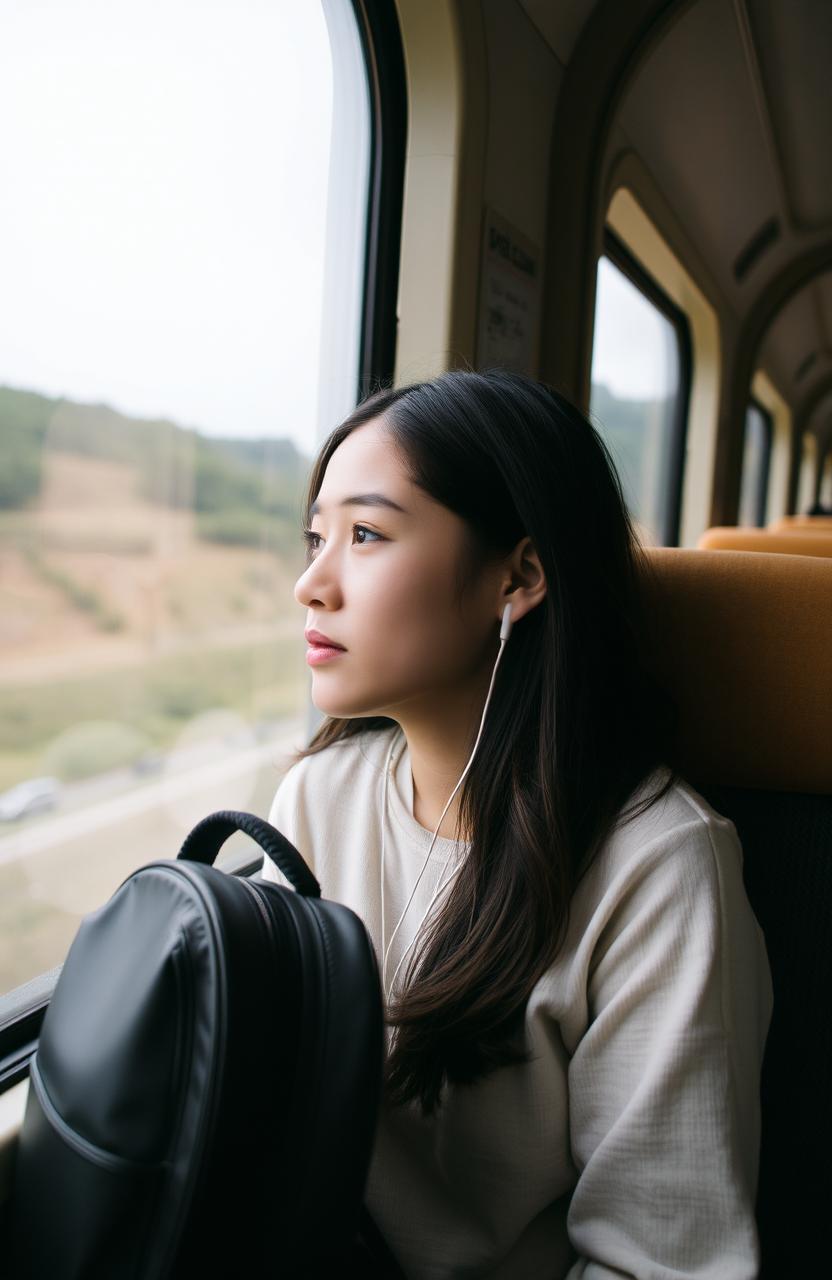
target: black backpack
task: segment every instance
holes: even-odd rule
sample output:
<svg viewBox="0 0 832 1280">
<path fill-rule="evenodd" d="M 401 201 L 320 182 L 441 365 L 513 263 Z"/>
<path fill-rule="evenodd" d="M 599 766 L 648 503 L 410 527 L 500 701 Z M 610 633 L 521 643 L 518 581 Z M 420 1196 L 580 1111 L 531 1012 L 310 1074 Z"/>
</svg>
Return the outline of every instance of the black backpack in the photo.
<svg viewBox="0 0 832 1280">
<path fill-rule="evenodd" d="M 166 1277 L 291 1276 L 389 1275 L 396 1264 L 372 1263 L 364 1242 L 374 1231 L 361 1206 L 378 1111 L 384 1051 L 382 1005 L 375 954 L 365 926 L 349 908 L 320 899 L 320 886 L 296 849 L 269 824 L 250 814 L 221 811 L 195 826 L 175 860 L 159 860 L 132 873 L 103 907 L 84 918 L 59 976 L 31 1066 L 29 1097 L 18 1150 L 10 1220 L 13 1274 L 21 1280 L 159 1280 Z M 253 837 L 296 889 L 229 875 L 211 866 L 224 840 L 238 829 Z"/>
</svg>

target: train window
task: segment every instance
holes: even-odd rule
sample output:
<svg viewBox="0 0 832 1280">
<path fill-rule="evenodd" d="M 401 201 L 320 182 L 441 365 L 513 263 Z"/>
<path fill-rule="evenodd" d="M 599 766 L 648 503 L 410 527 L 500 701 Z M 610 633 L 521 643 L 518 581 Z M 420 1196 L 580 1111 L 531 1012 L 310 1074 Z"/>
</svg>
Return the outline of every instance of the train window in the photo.
<svg viewBox="0 0 832 1280">
<path fill-rule="evenodd" d="M 748 407 L 745 420 L 741 488 L 739 507 L 739 525 L 765 526 L 769 474 L 773 437 L 773 424 L 771 414 L 753 400 Z"/>
<path fill-rule="evenodd" d="M 299 496 L 322 425 L 353 406 L 358 390 L 370 169 L 370 94 L 356 11 L 348 0 L 292 5 L 146 0 L 112 6 L 104 0 L 75 0 L 55 7 L 15 6 L 4 16 L 0 79 L 3 198 L 0 202 L 0 748 L 0 995 L 61 962 L 83 914 L 100 904 L 135 867 L 155 857 L 172 857 L 192 823 L 223 806 L 267 811 L 287 750 L 303 736 L 309 688 L 291 588 L 302 563 Z"/>
<path fill-rule="evenodd" d="M 770 524 L 788 513 L 789 479 L 792 462 L 792 411 L 769 378 L 762 370 L 758 369 L 754 374 L 749 402 L 757 406 L 764 414 L 769 441 L 768 450 L 768 480 L 763 509 L 765 522 Z M 742 483 L 746 484 L 745 458 L 743 464 Z"/>
<path fill-rule="evenodd" d="M 615 236 L 607 232 L 606 251 L 598 265 L 590 411 L 613 456 L 621 478 L 627 503 L 644 541 L 674 546 L 678 541 L 686 425 L 690 378 L 690 339 L 686 317 L 641 268 Z"/>
</svg>

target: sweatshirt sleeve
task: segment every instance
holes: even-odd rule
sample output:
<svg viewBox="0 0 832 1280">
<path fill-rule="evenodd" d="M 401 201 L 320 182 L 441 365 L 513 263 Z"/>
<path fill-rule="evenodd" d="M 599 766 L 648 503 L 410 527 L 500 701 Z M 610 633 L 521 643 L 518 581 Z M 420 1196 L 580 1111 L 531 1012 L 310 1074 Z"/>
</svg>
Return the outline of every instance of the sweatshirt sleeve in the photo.
<svg viewBox="0 0 832 1280">
<path fill-rule="evenodd" d="M 771 1011 L 771 984 L 763 937 L 744 892 L 739 841 L 730 821 L 697 814 L 694 820 L 658 841 L 615 885 L 587 972 L 588 1023 L 569 1066 L 570 1136 L 578 1177 L 568 1216 L 568 1232 L 577 1256 L 567 1280 L 682 1280 L 750 1280 L 758 1274 L 759 1256 L 754 1211 L 759 1151 L 759 1095 L 762 1054 Z"/>
</svg>

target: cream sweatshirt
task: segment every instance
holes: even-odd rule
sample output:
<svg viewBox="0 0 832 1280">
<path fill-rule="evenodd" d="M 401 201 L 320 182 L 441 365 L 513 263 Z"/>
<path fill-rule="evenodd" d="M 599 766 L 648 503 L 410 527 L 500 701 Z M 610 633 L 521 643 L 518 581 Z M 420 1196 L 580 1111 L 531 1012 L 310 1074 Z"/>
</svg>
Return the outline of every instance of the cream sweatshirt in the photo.
<svg viewBox="0 0 832 1280">
<path fill-rule="evenodd" d="M 740 846 L 734 828 L 686 784 L 677 784 L 640 817 L 616 827 L 574 895 L 565 943 L 530 995 L 525 1020 L 529 1063 L 502 1068 L 475 1086 L 445 1088 L 439 1112 L 425 1120 L 414 1106 L 382 1109 L 366 1192 L 367 1206 L 410 1280 L 611 1280 L 748 1279 L 759 1271 L 754 1209 L 759 1147 L 759 1078 L 773 998 L 764 940 L 743 889 Z M 395 726 L 340 742 L 295 764 L 282 779 L 269 819 L 297 846 L 321 883 L 324 897 L 347 904 L 364 920 L 381 963 L 381 850 L 384 837 L 386 946 L 424 863 L 432 835 L 413 818 L 413 783 L 405 735 Z M 404 949 L 416 934 L 443 869 L 449 874 L 468 846 L 440 838 L 390 952 L 388 985 Z M 263 875 L 281 884 L 282 876 L 266 858 Z M 389 767 L 386 821 L 381 813 L 385 767 Z"/>
</svg>

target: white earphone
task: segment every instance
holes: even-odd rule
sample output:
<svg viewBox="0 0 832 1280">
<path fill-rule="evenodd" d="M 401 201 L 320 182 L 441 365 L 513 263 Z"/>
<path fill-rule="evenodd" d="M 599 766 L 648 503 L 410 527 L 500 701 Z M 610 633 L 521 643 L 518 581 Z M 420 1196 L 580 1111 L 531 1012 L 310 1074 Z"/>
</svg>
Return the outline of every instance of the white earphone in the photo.
<svg viewBox="0 0 832 1280">
<path fill-rule="evenodd" d="M 394 940 L 412 902 L 427 865 L 444 817 L 468 772 L 479 744 L 498 666 L 512 626 L 512 602 L 507 602 L 503 611 L 500 630 L 500 647 L 494 666 L 477 737 L 470 758 L 446 804 L 435 830 L 422 867 L 402 913 L 385 948 L 384 943 L 384 823 L 386 815 L 386 800 L 389 763 L 385 774 L 382 821 L 381 882 L 382 980 L 382 985 L 385 998 L 388 994 L 386 982 L 387 961 Z M 437 886 L 411 942 L 401 956 L 390 985 L 391 994 L 403 962 L 415 943 L 418 936 L 439 895 L 452 881 L 453 877 L 462 868 L 460 862 L 448 880 L 444 880 L 444 867 Z"/>
</svg>

